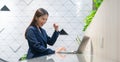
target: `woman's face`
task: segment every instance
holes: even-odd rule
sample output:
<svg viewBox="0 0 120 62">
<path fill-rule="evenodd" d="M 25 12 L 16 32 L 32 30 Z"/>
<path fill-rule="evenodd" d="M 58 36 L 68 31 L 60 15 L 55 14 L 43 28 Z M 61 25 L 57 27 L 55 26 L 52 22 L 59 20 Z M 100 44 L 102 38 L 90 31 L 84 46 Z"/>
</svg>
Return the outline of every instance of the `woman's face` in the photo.
<svg viewBox="0 0 120 62">
<path fill-rule="evenodd" d="M 37 18 L 37 25 L 40 27 L 42 27 L 46 22 L 48 18 L 48 15 L 46 14 Z"/>
</svg>

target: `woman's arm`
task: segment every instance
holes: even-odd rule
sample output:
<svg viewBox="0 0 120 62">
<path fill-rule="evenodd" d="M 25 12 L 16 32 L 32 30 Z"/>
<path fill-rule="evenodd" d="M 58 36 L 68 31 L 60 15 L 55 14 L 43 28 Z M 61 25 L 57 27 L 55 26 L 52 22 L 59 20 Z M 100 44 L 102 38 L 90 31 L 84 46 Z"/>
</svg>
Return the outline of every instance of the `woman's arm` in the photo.
<svg viewBox="0 0 120 62">
<path fill-rule="evenodd" d="M 52 36 L 51 39 L 47 34 L 47 39 L 48 39 L 47 43 L 52 46 L 52 44 L 53 46 L 58 37 L 59 33 L 58 28 L 59 26 L 58 25 L 54 23 L 53 26 L 55 30 L 55 31 Z"/>
<path fill-rule="evenodd" d="M 52 36 L 53 37 L 49 37 L 47 34 L 47 43 L 52 46 L 52 44 L 53 46 L 56 41 L 59 35 L 59 31 L 55 31 Z"/>
</svg>

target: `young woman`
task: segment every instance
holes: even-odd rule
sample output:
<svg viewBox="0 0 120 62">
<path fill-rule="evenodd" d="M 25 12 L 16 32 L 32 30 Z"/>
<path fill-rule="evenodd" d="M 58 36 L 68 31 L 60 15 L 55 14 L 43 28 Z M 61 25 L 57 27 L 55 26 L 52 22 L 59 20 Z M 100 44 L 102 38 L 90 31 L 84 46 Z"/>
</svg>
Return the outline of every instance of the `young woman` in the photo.
<svg viewBox="0 0 120 62">
<path fill-rule="evenodd" d="M 53 26 L 55 30 L 52 36 L 53 37 L 49 37 L 46 32 L 42 27 L 46 22 L 48 18 L 49 14 L 48 13 L 45 9 L 41 8 L 39 8 L 35 13 L 35 14 L 31 23 L 26 30 L 25 34 L 25 38 L 27 39 L 29 47 L 27 55 L 27 59 L 28 59 L 32 58 L 46 55 L 50 54 L 54 54 L 54 53 L 63 49 L 65 48 L 60 48 L 56 51 L 52 50 L 49 48 L 47 48 L 47 44 L 53 46 L 56 41 L 59 35 L 58 26 L 57 24 L 53 24 Z"/>
</svg>

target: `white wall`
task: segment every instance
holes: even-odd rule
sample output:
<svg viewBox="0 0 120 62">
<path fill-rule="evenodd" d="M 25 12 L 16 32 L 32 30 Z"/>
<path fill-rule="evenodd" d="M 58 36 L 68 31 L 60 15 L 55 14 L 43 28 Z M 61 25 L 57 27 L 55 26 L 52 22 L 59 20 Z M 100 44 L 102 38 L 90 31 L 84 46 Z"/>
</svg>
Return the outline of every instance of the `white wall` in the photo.
<svg viewBox="0 0 120 62">
<path fill-rule="evenodd" d="M 120 45 L 119 45 L 118 49 L 119 47 L 119 49 L 118 53 L 119 51 L 118 56 L 119 61 L 120 61 L 119 57 L 120 59 Z M 118 32 L 120 38 L 120 25 L 119 23 L 119 29 L 118 27 L 119 30 L 119 34 Z M 120 11 L 120 3 L 119 5 L 118 9 L 119 7 L 118 11 Z M 120 17 L 120 12 L 118 12 L 118 17 Z M 120 39 L 119 38 L 118 44 L 120 44 L 120 43 Z M 120 24 L 120 18 L 118 19 L 119 21 Z M 118 4 L 120 2 L 119 0 Z"/>
<path fill-rule="evenodd" d="M 93 44 L 93 54 L 100 57 L 104 57 L 115 61 L 120 61 L 119 59 L 120 57 L 120 37 L 119 39 L 120 35 L 120 19 L 119 14 L 120 16 L 120 10 L 119 12 L 120 8 L 119 6 L 120 1 L 118 0 L 104 0 L 97 12 L 93 20 L 90 25 L 86 31 L 86 35 L 90 36 L 92 40 Z"/>
</svg>

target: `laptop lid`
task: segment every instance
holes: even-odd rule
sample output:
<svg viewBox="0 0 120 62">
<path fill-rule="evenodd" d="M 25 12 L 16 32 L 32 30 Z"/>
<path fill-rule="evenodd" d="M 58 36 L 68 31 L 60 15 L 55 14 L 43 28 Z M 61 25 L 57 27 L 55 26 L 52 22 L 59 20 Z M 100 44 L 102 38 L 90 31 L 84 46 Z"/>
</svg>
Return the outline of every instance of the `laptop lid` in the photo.
<svg viewBox="0 0 120 62">
<path fill-rule="evenodd" d="M 77 53 L 83 53 L 83 51 L 84 51 L 89 40 L 89 37 L 85 35 L 82 40 L 78 48 Z"/>
</svg>

